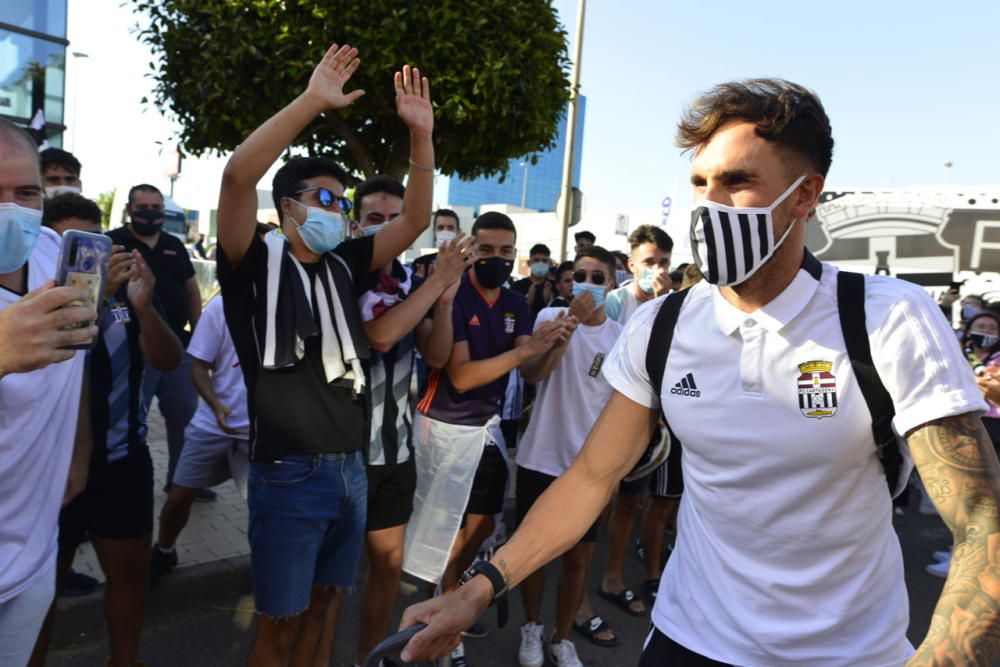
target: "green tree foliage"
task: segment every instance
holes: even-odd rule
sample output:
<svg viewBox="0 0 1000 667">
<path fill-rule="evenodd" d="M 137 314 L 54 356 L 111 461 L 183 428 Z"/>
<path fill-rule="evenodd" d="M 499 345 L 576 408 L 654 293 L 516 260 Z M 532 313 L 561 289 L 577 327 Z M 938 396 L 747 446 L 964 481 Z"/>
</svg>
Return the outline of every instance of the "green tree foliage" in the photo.
<svg viewBox="0 0 1000 667">
<path fill-rule="evenodd" d="M 112 190 L 101 193 L 94 200 L 102 214 L 102 226 L 106 229 L 111 228 L 111 212 L 117 189 Z"/>
<path fill-rule="evenodd" d="M 509 159 L 551 148 L 569 95 L 567 40 L 550 0 L 254 0 L 132 0 L 134 7 L 150 19 L 139 35 L 160 59 L 149 66 L 156 81 L 154 103 L 171 111 L 181 126 L 181 143 L 188 154 L 232 150 L 254 129 L 303 90 L 313 68 L 332 41 L 358 47 L 362 62 L 348 89 L 363 88 L 367 94 L 348 109 L 320 117 L 300 135 L 297 145 L 311 155 L 328 155 L 366 176 L 381 172 L 399 177 L 408 169 L 408 133 L 396 116 L 392 73 L 406 63 L 417 65 L 430 80 L 436 111 L 436 151 L 439 170 L 469 178 L 506 173 Z"/>
</svg>

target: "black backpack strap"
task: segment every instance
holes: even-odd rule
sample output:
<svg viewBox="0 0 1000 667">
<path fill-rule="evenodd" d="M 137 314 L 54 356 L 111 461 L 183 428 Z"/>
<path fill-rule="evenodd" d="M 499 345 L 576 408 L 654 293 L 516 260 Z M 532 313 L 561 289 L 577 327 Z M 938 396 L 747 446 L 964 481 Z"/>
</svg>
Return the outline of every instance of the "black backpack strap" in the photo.
<svg viewBox="0 0 1000 667">
<path fill-rule="evenodd" d="M 903 465 L 903 459 L 892 424 L 895 413 L 894 404 L 873 363 L 869 338 L 866 326 L 865 299 L 865 276 L 858 273 L 839 271 L 837 283 L 837 297 L 840 323 L 848 354 L 856 378 L 872 418 L 872 430 L 879 458 L 883 466 L 891 494 L 895 490 Z"/>
<path fill-rule="evenodd" d="M 648 375 L 657 398 L 661 397 L 663 377 L 668 355 L 680 309 L 690 289 L 685 289 L 669 295 L 664 299 L 654 320 L 647 348 L 645 362 Z"/>
</svg>

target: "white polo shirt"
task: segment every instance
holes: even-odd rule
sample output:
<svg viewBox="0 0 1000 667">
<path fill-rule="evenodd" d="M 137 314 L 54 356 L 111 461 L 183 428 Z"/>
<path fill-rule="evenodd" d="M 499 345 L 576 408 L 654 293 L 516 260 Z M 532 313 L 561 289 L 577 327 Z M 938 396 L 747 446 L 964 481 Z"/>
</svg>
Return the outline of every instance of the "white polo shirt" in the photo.
<svg viewBox="0 0 1000 667">
<path fill-rule="evenodd" d="M 56 560 L 58 517 L 65 491 L 77 424 L 85 355 L 79 352 L 69 360 L 31 372 L 10 374 L 0 379 L 0 604 L 11 599 L 26 589 L 54 566 Z M 28 263 L 28 292 L 54 277 L 61 238 L 50 229 L 43 227 Z M 0 311 L 17 301 L 21 296 L 0 287 Z"/>
<path fill-rule="evenodd" d="M 662 298 L 641 307 L 632 317 L 604 369 L 614 389 L 644 406 L 655 407 L 659 401 L 683 448 L 685 491 L 679 513 L 678 542 L 664 573 L 652 618 L 658 630 L 695 652 L 723 662 L 749 666 L 901 666 L 913 650 L 906 637 L 908 608 L 900 547 L 891 523 L 891 500 L 871 434 L 871 418 L 850 366 L 838 317 L 835 268 L 809 256 L 790 286 L 765 307 L 749 315 L 728 304 L 718 288 L 703 281 L 692 288 L 680 312 L 659 397 L 654 396 L 644 362 L 650 329 Z M 866 316 L 874 363 L 897 409 L 893 427 L 901 434 L 934 419 L 985 410 L 986 405 L 948 325 L 929 296 L 917 286 L 889 277 L 867 277 Z"/>
</svg>

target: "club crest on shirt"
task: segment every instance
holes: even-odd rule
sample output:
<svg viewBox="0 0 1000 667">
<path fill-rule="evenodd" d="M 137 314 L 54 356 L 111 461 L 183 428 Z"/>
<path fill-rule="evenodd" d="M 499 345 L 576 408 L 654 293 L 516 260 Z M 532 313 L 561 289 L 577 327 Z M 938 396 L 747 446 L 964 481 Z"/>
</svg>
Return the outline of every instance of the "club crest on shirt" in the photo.
<svg viewBox="0 0 1000 667">
<path fill-rule="evenodd" d="M 504 316 L 505 334 L 513 334 L 515 330 L 515 317 L 513 313 L 507 312 Z"/>
<path fill-rule="evenodd" d="M 820 419 L 832 416 L 836 413 L 838 404 L 836 378 L 832 373 L 833 363 L 826 361 L 809 361 L 798 365 L 800 375 L 797 380 L 799 403 L 802 414 L 807 417 Z"/>
</svg>

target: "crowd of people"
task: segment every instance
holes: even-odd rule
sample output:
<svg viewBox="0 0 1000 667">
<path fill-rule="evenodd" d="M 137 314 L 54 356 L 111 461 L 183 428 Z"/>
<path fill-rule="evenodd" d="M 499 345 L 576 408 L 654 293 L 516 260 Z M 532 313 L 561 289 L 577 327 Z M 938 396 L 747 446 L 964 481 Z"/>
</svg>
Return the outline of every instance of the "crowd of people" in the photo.
<svg viewBox="0 0 1000 667">
<path fill-rule="evenodd" d="M 1000 314 L 980 299 L 965 297 L 958 332 L 949 325 L 957 287 L 935 304 L 922 289 L 889 277 L 857 277 L 820 262 L 805 249 L 805 224 L 816 205 L 834 151 L 829 122 L 816 94 L 784 80 L 725 83 L 696 101 L 681 120 L 677 144 L 693 152 L 692 264 L 672 268 L 673 239 L 659 226 L 642 225 L 628 236 L 628 254 L 602 248 L 591 232 L 576 232 L 575 258 L 558 264 L 543 243 L 528 249 L 528 276 L 515 280 L 518 228 L 501 212 L 482 213 L 467 229 L 451 209 L 433 210 L 434 116 L 428 79 L 408 64 L 394 75 L 398 116 L 411 137 L 407 183 L 380 174 L 357 183 L 337 163 L 322 157 L 291 157 L 271 182 L 279 226 L 258 223 L 256 185 L 316 117 L 348 107 L 364 93 L 344 90 L 359 62 L 356 48 L 332 45 L 301 95 L 246 137 L 223 172 L 214 253 L 221 294 L 203 305 L 187 247 L 164 229 L 164 196 L 153 185 L 137 184 L 128 193 L 125 225 L 107 232 L 113 244 L 103 295 L 96 301 L 79 288 L 54 284 L 61 236 L 69 231 L 103 234 L 100 208 L 81 195 L 81 163 L 59 148 L 40 153 L 24 131 L 0 119 L 0 667 L 44 666 L 60 591 L 74 583 L 71 566 L 79 544 L 92 542 L 107 581 L 103 592 L 110 667 L 140 666 L 140 635 L 151 586 L 165 583 L 179 562 L 176 544 L 196 499 L 212 500 L 211 488 L 232 479 L 247 502 L 251 571 L 257 622 L 247 665 L 330 665 L 344 591 L 354 586 L 364 557 L 355 662 L 361 664 L 390 628 L 403 572 L 426 582 L 428 600 L 406 610 L 402 625 L 427 624 L 403 651 L 405 660 L 450 656 L 453 667 L 468 665 L 462 640 L 490 633 L 478 618 L 488 605 L 522 620 L 517 661 L 521 667 L 579 667 L 573 633 L 603 648 L 621 643 L 615 629 L 592 605 L 592 592 L 630 616 L 653 618 L 641 666 L 988 664 L 1000 629 L 1000 594 L 991 582 L 1000 549 Z M 927 638 L 915 651 L 906 638 L 907 606 L 891 499 L 903 489 L 914 461 L 929 499 L 956 537 L 929 572 L 948 578 Z M 169 463 L 157 526 L 147 419 L 155 395 L 166 425 Z M 554 619 L 542 614 L 546 562 L 561 558 Z M 405 265 L 399 258 L 431 224 L 438 251 Z M 596 591 L 586 589 L 595 547 L 604 532 L 609 556 Z M 643 562 L 644 580 L 627 582 L 623 564 L 632 550 Z M 513 486 L 515 527 L 503 523 L 508 486 Z M 517 585 L 524 614 L 510 613 L 507 592 Z M 191 252 L 208 257 L 202 236 Z"/>
</svg>

